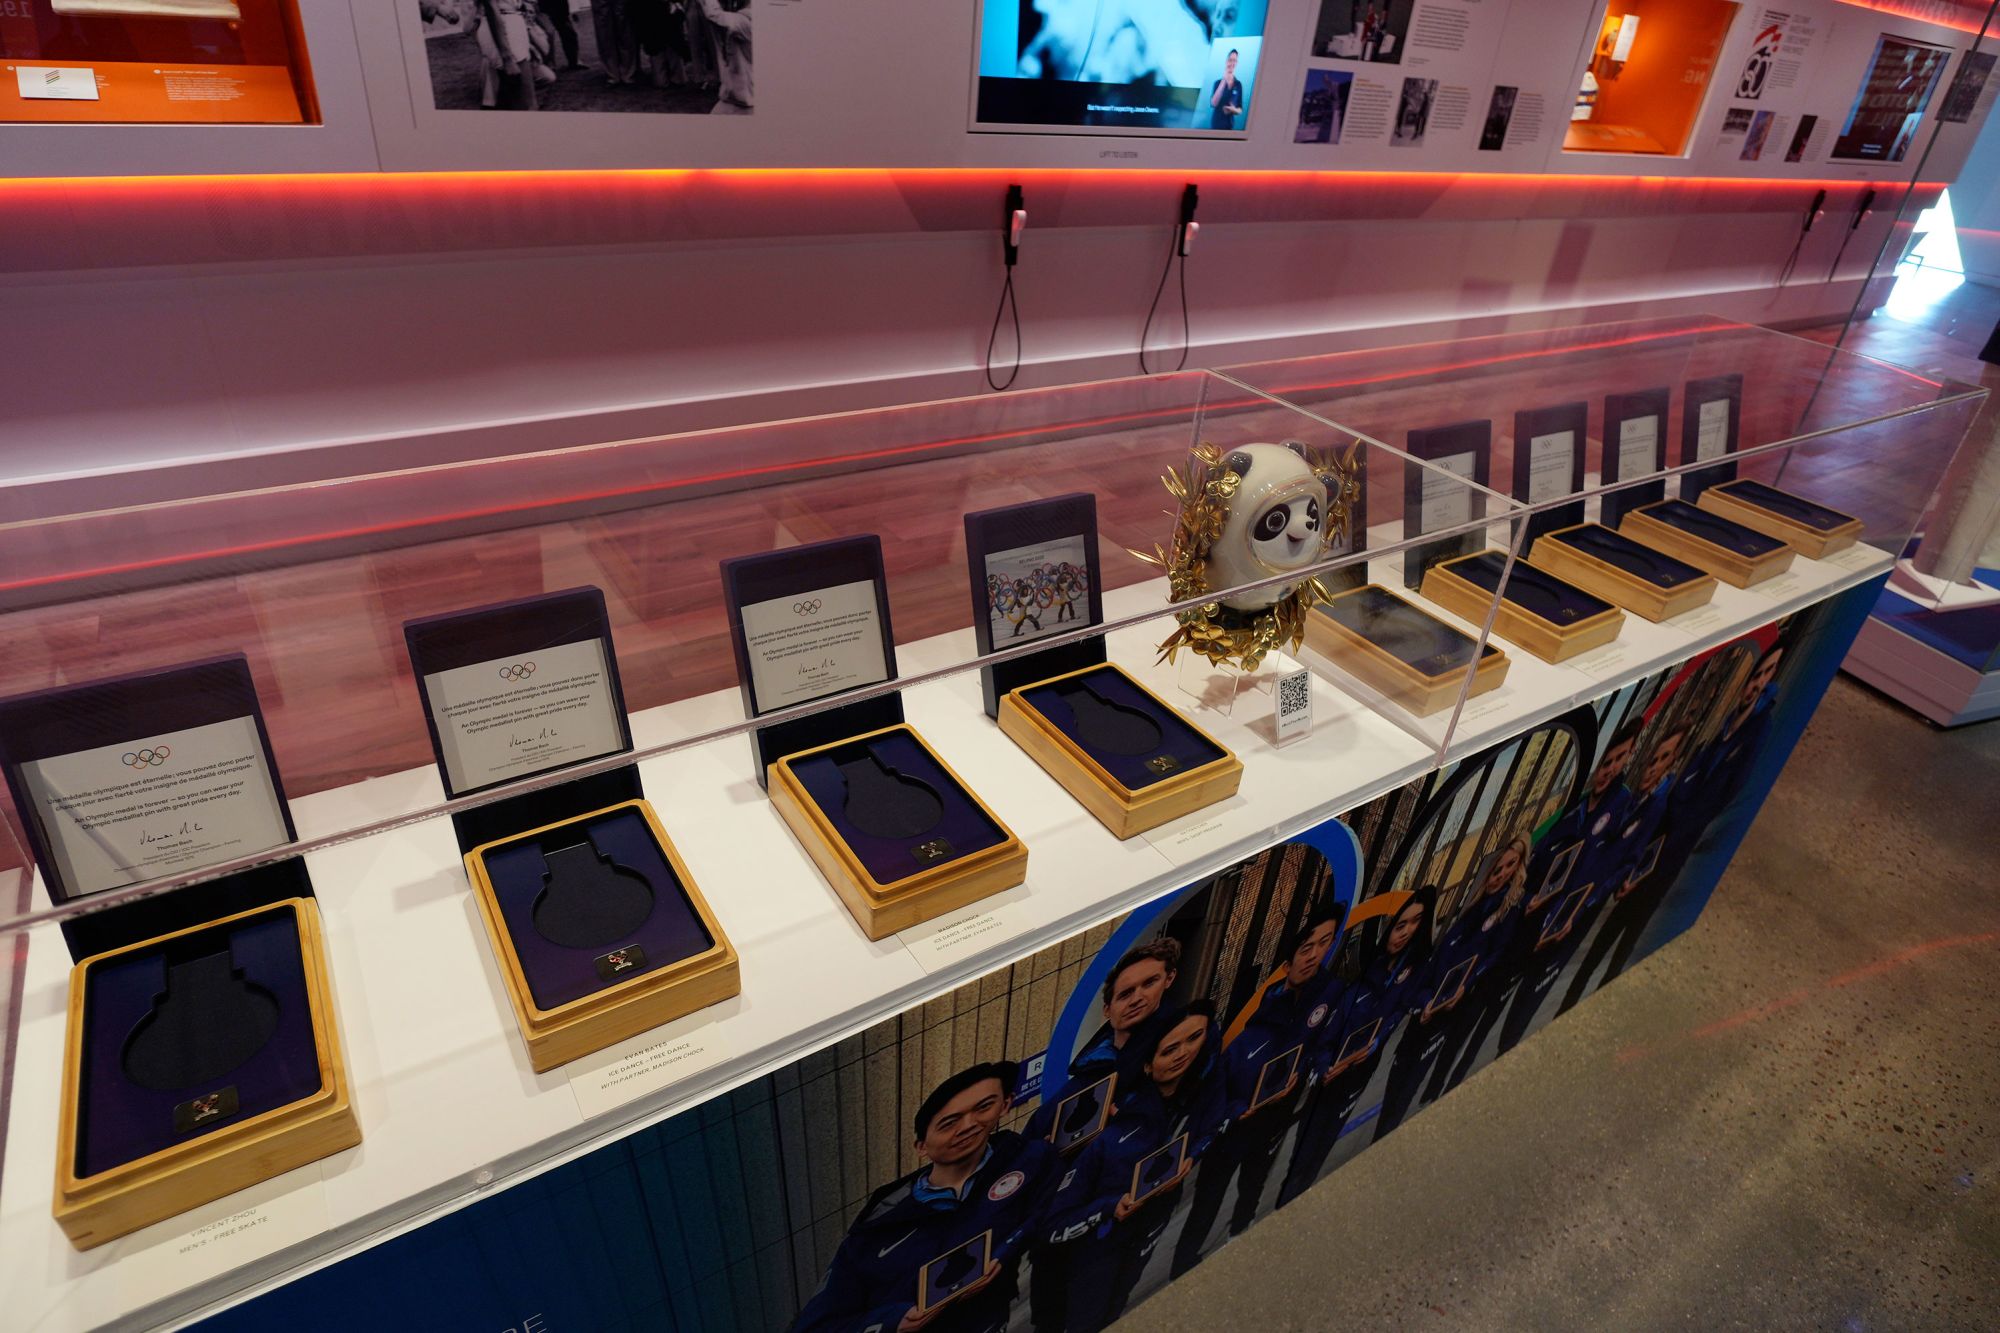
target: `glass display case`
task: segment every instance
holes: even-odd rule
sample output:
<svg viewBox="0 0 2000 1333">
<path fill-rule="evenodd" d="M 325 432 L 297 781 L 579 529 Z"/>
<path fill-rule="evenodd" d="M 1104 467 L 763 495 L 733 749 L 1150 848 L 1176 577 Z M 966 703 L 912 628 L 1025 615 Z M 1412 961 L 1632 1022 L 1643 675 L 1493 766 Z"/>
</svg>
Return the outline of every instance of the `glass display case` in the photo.
<svg viewBox="0 0 2000 1333">
<path fill-rule="evenodd" d="M 1645 674 L 1887 573 L 1983 394 L 1752 327 L 1700 320 L 1514 334 L 691 433 L 0 526 L 0 755 L 10 799 L 0 874 L 6 1043 L 0 1263 L 13 1306 L 37 1328 L 193 1316 L 446 1215 L 1053 946 Z M 219 1050 L 160 1042 L 187 998 L 264 1015 Z M 253 1124 L 291 1136 L 261 1173 L 210 1148 Z M 287 1040 L 319 1073 L 245 1074 Z"/>
<path fill-rule="evenodd" d="M 45 4 L 8 6 L 0 14 L 0 51 L 9 77 L 0 86 L 0 124 L 317 124 L 321 120 L 297 0 L 51 0 Z"/>
</svg>

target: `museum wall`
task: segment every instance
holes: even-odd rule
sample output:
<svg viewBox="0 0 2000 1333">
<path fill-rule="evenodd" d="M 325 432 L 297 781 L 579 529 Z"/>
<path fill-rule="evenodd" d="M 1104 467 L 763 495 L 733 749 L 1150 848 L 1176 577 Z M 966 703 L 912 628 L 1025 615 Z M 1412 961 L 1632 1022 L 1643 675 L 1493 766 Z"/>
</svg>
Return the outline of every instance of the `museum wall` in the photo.
<svg viewBox="0 0 2000 1333">
<path fill-rule="evenodd" d="M 1962 5 L 1867 9 L 1825 0 L 1780 14 L 1758 98 L 1739 102 L 1771 13 L 1745 6 L 1698 74 L 1711 84 L 1679 153 L 1566 151 L 1560 139 L 1604 4 L 1420 4 L 1395 61 L 1331 57 L 1330 6 L 1273 0 L 1256 39 L 1257 63 L 1247 127 L 1236 137 L 972 132 L 966 107 L 979 7 L 900 0 L 850 12 L 763 0 L 756 9 L 756 91 L 740 115 L 489 113 L 449 78 L 470 39 L 383 0 L 304 13 L 323 123 L 299 126 L 0 125 L 0 306 L 9 317 L 9 407 L 0 474 L 19 481 L 11 512 L 45 513 L 468 457 L 988 391 L 982 368 L 1001 283 L 999 224 L 1007 184 L 1024 184 L 1029 222 L 1015 285 L 1023 331 L 1022 387 L 1131 373 L 1188 181 L 1200 186 L 1200 233 L 1186 264 L 1188 366 L 1578 322 L 1700 313 L 1791 327 L 1844 316 L 1897 217 L 1884 198 L 1849 232 L 1866 190 L 1901 196 L 1932 133 L 1937 107 L 1878 161 L 1842 154 L 1833 130 L 1879 69 L 1885 39 L 1927 44 L 1937 102 L 1977 28 Z M 1971 123 L 1943 124 L 1925 181 L 1950 179 L 1994 93 L 1980 86 Z M 1166 283 L 1148 365 L 1177 365 L 1182 346 L 1178 284 Z M 1346 133 L 1314 142 L 1305 98 L 1338 87 Z M 1801 220 L 1824 188 L 1823 223 L 1801 238 Z"/>
</svg>

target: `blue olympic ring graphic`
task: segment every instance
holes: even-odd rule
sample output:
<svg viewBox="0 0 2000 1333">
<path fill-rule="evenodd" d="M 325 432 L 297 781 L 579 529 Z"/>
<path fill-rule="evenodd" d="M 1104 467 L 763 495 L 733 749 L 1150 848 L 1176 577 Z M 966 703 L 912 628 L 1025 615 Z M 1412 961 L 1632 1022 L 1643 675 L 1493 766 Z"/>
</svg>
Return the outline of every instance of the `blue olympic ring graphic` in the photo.
<svg viewBox="0 0 2000 1333">
<path fill-rule="evenodd" d="M 171 748 L 163 745 L 125 753 L 120 761 L 125 765 L 135 769 L 160 766 L 171 756 Z"/>
<path fill-rule="evenodd" d="M 503 679 L 517 682 L 525 680 L 535 672 L 535 664 L 531 661 L 498 668 L 498 675 Z"/>
</svg>

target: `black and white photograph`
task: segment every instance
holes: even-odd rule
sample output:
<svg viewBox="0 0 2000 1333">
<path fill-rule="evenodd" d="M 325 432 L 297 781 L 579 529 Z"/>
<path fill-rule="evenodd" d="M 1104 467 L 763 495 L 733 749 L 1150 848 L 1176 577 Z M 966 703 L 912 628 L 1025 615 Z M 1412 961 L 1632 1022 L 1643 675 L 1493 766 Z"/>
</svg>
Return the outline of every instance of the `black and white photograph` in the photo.
<svg viewBox="0 0 2000 1333">
<path fill-rule="evenodd" d="M 1345 71 L 1314 69 L 1307 73 L 1295 138 L 1296 143 L 1339 144 L 1354 75 Z"/>
<path fill-rule="evenodd" d="M 1477 149 L 1481 151 L 1499 151 L 1504 145 L 1507 131 L 1518 96 L 1518 87 L 1500 85 L 1494 87 Z"/>
<path fill-rule="evenodd" d="M 1323 0 L 1311 50 L 1313 56 L 1378 63 L 1401 63 L 1415 0 Z"/>
<path fill-rule="evenodd" d="M 1403 81 L 1390 144 L 1399 147 L 1419 146 L 1423 143 L 1438 87 L 1438 80 L 1407 77 Z"/>
<path fill-rule="evenodd" d="M 750 0 L 415 0 L 422 22 L 434 106 L 440 110 L 488 110 L 687 114 L 749 114 L 753 107 Z"/>
</svg>

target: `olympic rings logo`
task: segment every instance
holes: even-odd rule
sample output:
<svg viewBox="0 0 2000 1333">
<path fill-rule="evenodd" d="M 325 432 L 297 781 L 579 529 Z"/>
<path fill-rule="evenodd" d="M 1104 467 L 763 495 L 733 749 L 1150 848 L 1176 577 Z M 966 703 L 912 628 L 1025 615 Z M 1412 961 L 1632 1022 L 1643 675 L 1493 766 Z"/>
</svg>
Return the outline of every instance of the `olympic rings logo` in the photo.
<svg viewBox="0 0 2000 1333">
<path fill-rule="evenodd" d="M 512 664 L 498 669 L 498 674 L 502 679 L 517 682 L 523 681 L 533 674 L 536 668 L 532 660 L 524 663 Z"/>
<path fill-rule="evenodd" d="M 815 615 L 823 608 L 821 599 L 813 598 L 799 601 L 794 603 L 792 609 L 796 615 Z"/>
<path fill-rule="evenodd" d="M 124 754 L 120 760 L 124 765 L 136 769 L 161 766 L 171 755 L 170 747 L 164 746 L 146 748 Z"/>
</svg>

